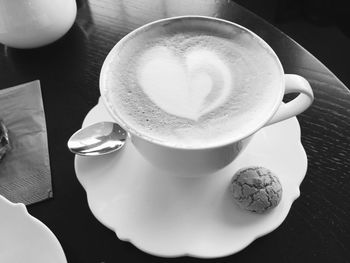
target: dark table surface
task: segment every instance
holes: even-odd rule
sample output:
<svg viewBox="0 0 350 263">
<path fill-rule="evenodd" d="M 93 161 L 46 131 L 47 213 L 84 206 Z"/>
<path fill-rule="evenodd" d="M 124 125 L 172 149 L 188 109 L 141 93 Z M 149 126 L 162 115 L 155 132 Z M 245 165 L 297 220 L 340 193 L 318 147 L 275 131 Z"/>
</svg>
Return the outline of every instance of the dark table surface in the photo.
<svg viewBox="0 0 350 263">
<path fill-rule="evenodd" d="M 306 50 L 286 35 L 265 21 L 233 2 L 208 0 L 178 1 L 145 0 L 139 1 L 117 0 L 78 1 L 78 15 L 75 23 L 69 32 L 61 39 L 55 43 L 42 48 L 30 50 L 18 50 L 0 46 L 0 89 L 37 79 L 41 81 L 42 91 L 46 117 L 54 198 L 27 207 L 29 212 L 48 226 L 58 238 L 65 252 L 68 262 L 120 262 L 126 260 L 136 262 L 253 262 L 260 260 L 271 262 L 350 262 L 350 104 L 350 94 L 347 88 L 322 64 Z M 115 234 L 97 221 L 88 208 L 85 191 L 77 180 L 74 170 L 74 155 L 67 150 L 66 143 L 71 134 L 79 128 L 88 111 L 96 104 L 99 97 L 99 75 L 102 64 L 107 54 L 114 44 L 132 30 L 148 22 L 167 17 L 187 14 L 197 14 L 219 17 L 238 23 L 252 30 L 266 41 L 275 50 L 281 61 L 286 73 L 294 73 L 304 76 L 311 84 L 316 98 L 312 107 L 298 117 L 302 132 L 302 142 L 308 157 L 308 170 L 301 187 L 301 195 L 294 203 L 285 221 L 273 232 L 258 239 L 240 252 L 225 258 L 209 260 L 186 258 L 165 259 L 149 255 L 139 250 L 129 243 L 118 240 Z"/>
</svg>

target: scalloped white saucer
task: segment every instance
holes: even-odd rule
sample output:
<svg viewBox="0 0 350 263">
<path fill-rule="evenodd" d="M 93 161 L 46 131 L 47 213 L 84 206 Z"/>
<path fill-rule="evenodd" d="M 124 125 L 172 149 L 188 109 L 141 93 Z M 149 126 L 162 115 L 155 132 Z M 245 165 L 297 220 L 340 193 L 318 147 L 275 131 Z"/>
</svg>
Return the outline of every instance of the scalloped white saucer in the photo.
<svg viewBox="0 0 350 263">
<path fill-rule="evenodd" d="M 40 221 L 29 214 L 24 204 L 20 203 L 15 204 L 11 202 L 4 197 L 0 195 L 0 262 L 23 263 L 67 263 L 65 255 L 61 246 L 55 235 L 51 232 L 49 228 Z"/>
<path fill-rule="evenodd" d="M 76 173 L 78 179 L 86 191 L 90 208 L 95 217 L 104 225 L 115 232 L 120 240 L 129 241 L 141 250 L 154 255 L 166 257 L 189 256 L 205 258 L 221 257 L 235 253 L 247 246 L 257 238 L 274 230 L 284 221 L 294 200 L 299 196 L 299 186 L 305 175 L 307 168 L 307 158 L 300 140 L 300 127 L 296 118 L 292 118 L 286 121 L 264 128 L 256 134 L 244 152 L 231 164 L 218 172 L 202 178 L 183 178 L 171 176 L 151 165 L 138 153 L 129 140 L 121 151 L 106 156 L 92 157 L 76 157 L 75 162 Z M 249 165 L 260 165 L 269 168 L 279 176 L 283 189 L 283 196 L 279 205 L 267 214 L 259 215 L 241 210 L 234 204 L 229 191 L 229 183 L 234 173 L 239 169 Z M 83 126 L 105 120 L 112 120 L 101 102 L 86 115 Z"/>
</svg>

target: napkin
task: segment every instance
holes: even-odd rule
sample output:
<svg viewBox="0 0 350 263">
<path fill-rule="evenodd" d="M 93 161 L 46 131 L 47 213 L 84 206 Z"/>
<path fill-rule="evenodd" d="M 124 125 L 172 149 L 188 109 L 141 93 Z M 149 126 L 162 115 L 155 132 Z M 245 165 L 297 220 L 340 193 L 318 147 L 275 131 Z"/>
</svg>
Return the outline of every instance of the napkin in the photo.
<svg viewBox="0 0 350 263">
<path fill-rule="evenodd" d="M 47 135 L 45 117 L 39 80 L 6 89 L 0 90 L 0 117 L 7 129 L 11 148 L 6 154 L 0 164 L 0 194 L 15 203 L 20 202 L 26 205 L 31 204 L 49 198 L 53 196 L 51 181 L 51 176 L 48 151 Z"/>
</svg>

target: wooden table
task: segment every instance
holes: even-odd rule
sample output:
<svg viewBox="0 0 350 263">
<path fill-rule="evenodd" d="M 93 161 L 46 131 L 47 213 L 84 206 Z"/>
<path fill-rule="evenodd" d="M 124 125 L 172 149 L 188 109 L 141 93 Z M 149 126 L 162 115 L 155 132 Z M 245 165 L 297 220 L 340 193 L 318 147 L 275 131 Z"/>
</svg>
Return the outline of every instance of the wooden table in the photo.
<svg viewBox="0 0 350 263">
<path fill-rule="evenodd" d="M 50 157 L 54 194 L 54 198 L 28 207 L 29 212 L 47 225 L 59 239 L 69 262 L 121 262 L 126 259 L 133 262 L 255 262 L 261 260 L 272 262 L 350 262 L 350 94 L 347 88 L 323 65 L 300 45 L 268 23 L 235 3 L 228 1 L 200 0 L 186 1 L 136 0 L 80 0 L 78 4 L 78 15 L 74 25 L 67 35 L 55 43 L 43 48 L 32 50 L 18 50 L 0 46 L 0 89 L 37 79 L 41 82 L 47 125 Z M 87 112 L 96 104 L 99 97 L 99 75 L 102 64 L 109 50 L 124 36 L 132 30 L 148 22 L 167 17 L 189 14 L 207 15 L 226 19 L 240 24 L 252 30 L 264 39 L 275 50 L 283 65 L 285 72 L 299 74 L 308 79 L 314 91 L 315 99 L 313 106 L 298 117 L 302 131 L 302 141 L 308 157 L 308 169 L 307 174 L 301 186 L 301 196 L 293 205 L 288 216 L 281 226 L 271 233 L 258 239 L 242 251 L 227 258 L 208 260 L 189 258 L 165 259 L 152 256 L 142 252 L 129 243 L 118 240 L 114 232 L 110 231 L 95 219 L 88 207 L 85 192 L 77 180 L 74 170 L 74 155 L 67 150 L 66 143 L 71 134 L 80 127 Z"/>
</svg>

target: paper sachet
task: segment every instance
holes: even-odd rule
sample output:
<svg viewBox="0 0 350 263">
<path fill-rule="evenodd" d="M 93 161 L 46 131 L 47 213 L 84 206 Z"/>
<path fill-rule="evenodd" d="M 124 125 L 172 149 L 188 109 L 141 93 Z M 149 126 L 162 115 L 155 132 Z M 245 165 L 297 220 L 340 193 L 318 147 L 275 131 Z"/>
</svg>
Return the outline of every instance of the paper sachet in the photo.
<svg viewBox="0 0 350 263">
<path fill-rule="evenodd" d="M 52 197 L 51 174 L 50 169 L 47 138 L 45 117 L 40 86 L 40 81 L 33 81 L 25 84 L 10 88 L 0 90 L 0 117 L 8 131 L 8 137 L 11 149 L 6 151 L 6 155 L 0 163 L 0 194 L 4 196 L 12 202 L 21 202 L 25 204 L 30 204 Z"/>
<path fill-rule="evenodd" d="M 0 118 L 0 163 L 4 156 L 5 156 L 7 151 L 10 150 L 10 144 L 8 136 L 8 131 L 2 120 Z"/>
</svg>

